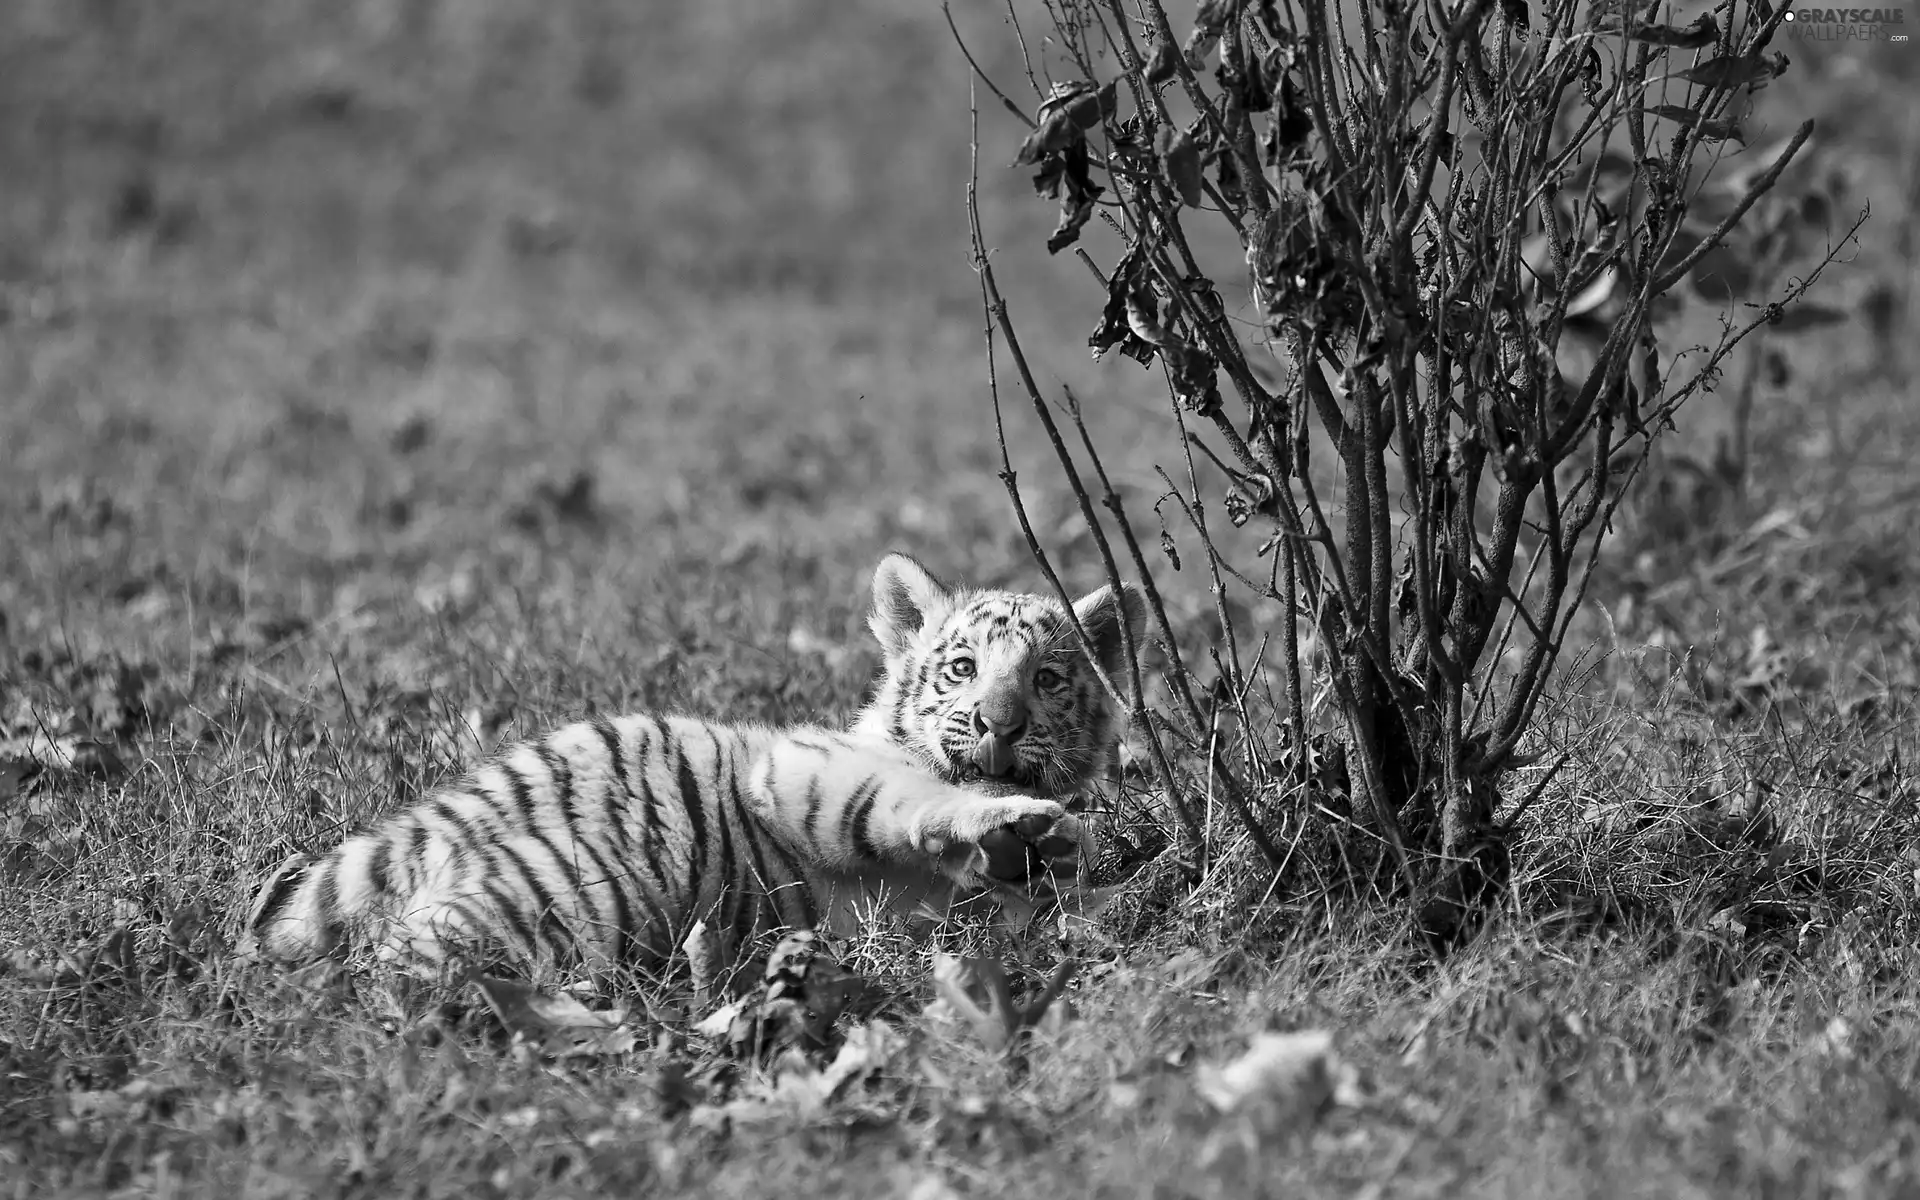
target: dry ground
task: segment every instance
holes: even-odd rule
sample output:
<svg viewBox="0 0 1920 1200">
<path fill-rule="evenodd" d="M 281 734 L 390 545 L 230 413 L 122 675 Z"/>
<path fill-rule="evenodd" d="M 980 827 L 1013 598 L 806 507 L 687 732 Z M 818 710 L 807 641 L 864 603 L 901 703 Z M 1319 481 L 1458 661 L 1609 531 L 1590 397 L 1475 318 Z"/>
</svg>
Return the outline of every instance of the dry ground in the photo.
<svg viewBox="0 0 1920 1200">
<path fill-rule="evenodd" d="M 976 582 L 1038 585 L 1000 489 L 965 242 L 966 76 L 934 8 L 916 3 L 726 0 L 629 12 L 617 3 L 20 3 L 0 17 L 0 736 L 80 738 L 77 772 L 0 761 L 0 1187 L 23 1194 L 576 1195 L 607 1193 L 934 1195 L 1897 1195 L 1920 1190 L 1920 1014 L 1914 936 L 1920 537 L 1910 305 L 1920 146 L 1906 124 L 1916 65 L 1901 47 L 1805 46 L 1767 104 L 1780 126 L 1816 111 L 1872 222 L 1857 262 L 1833 281 L 1849 304 L 1888 288 L 1895 315 L 1782 344 L 1793 378 L 1762 393 L 1753 472 L 1740 484 L 1681 464 L 1637 512 L 1592 599 L 1591 631 L 1540 734 L 1573 760 L 1530 817 L 1511 918 L 1441 967 L 1420 960 L 1384 920 L 1255 904 L 1231 872 L 1206 882 L 1156 938 L 1088 950 L 1071 1022 L 1036 1038 L 1023 1073 L 910 1018 L 907 1049 L 880 1075 L 821 1111 L 721 1130 L 685 1111 L 720 1083 L 653 1049 L 568 1068 L 500 1048 L 477 1019 L 436 1040 L 419 1023 L 428 1001 L 369 985 L 348 994 L 237 971 L 219 951 L 258 873 L 433 782 L 478 753 L 470 727 L 525 733 L 582 711 L 656 705 L 753 720 L 839 719 L 857 704 L 875 660 L 861 627 L 865 571 L 896 545 Z M 1098 400 L 1100 433 L 1125 464 L 1158 420 L 1150 376 L 1083 361 L 1094 296 L 1077 266 L 1032 260 L 1052 216 L 996 165 L 986 207 L 1016 307 L 1051 376 Z M 1309 1136 L 1242 1138 L 1192 1094 L 1191 1061 L 1229 1057 L 1265 1028 L 1331 1028 L 1366 1086 Z M 1025 425 L 1014 427 L 1033 501 L 1080 583 L 1093 579 Z M 924 951 L 861 946 L 862 961 L 890 968 L 911 1012 L 927 992 Z M 1725 414 L 1707 400 L 1675 446 L 1706 465 Z M 1003 63 L 1007 31 L 989 16 L 962 16 Z"/>
</svg>

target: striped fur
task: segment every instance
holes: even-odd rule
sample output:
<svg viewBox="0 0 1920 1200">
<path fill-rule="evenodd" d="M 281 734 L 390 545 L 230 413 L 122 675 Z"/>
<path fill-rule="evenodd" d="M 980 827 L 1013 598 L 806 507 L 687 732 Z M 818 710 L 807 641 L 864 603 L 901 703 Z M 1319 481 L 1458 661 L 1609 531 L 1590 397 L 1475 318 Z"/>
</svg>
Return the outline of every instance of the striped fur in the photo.
<svg viewBox="0 0 1920 1200">
<path fill-rule="evenodd" d="M 729 959 L 766 929 L 810 926 L 869 904 L 943 907 L 968 896 L 1045 886 L 1092 856 L 1092 836 L 1063 806 L 1105 777 L 1114 751 L 1117 717 L 1079 651 L 1063 609 L 1048 599 L 1005 592 L 949 590 L 906 555 L 892 555 L 875 572 L 873 629 L 887 653 L 873 700 L 849 730 L 744 726 L 642 714 L 578 722 L 509 749 L 467 777 L 349 839 L 319 860 L 296 856 L 259 889 L 249 927 L 261 953 L 294 962 L 370 947 L 384 958 L 422 969 L 474 958 L 565 968 L 663 966 L 697 920 L 705 922 Z M 1102 589 L 1075 607 L 1103 658 L 1117 656 L 1121 620 L 1139 636 L 1139 601 Z"/>
</svg>

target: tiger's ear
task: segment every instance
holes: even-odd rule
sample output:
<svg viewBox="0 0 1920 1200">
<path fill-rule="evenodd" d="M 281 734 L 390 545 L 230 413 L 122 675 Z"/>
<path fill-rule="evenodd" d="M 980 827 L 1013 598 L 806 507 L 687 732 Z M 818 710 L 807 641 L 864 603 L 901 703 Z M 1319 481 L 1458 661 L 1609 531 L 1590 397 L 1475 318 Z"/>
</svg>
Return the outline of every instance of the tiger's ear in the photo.
<svg viewBox="0 0 1920 1200">
<path fill-rule="evenodd" d="M 1094 651 L 1098 664 L 1117 687 L 1124 687 L 1126 638 L 1122 632 L 1122 620 L 1137 654 L 1144 644 L 1146 617 L 1145 604 L 1140 590 L 1132 585 L 1123 585 L 1117 595 L 1110 586 L 1103 586 L 1075 603 L 1075 614 Z"/>
<path fill-rule="evenodd" d="M 908 555 L 896 552 L 889 555 L 876 568 L 872 585 L 874 606 L 868 625 L 888 656 L 902 653 L 936 613 L 943 614 L 952 597 L 952 591 L 916 560 Z"/>
</svg>

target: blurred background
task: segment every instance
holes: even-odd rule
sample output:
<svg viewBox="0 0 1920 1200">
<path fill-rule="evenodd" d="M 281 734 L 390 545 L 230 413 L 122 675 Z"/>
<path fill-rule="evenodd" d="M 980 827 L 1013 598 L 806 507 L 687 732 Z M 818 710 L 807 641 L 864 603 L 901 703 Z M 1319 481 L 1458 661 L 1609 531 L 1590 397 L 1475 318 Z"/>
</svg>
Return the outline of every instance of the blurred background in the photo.
<svg viewBox="0 0 1920 1200">
<path fill-rule="evenodd" d="M 848 707 L 872 661 L 857 653 L 866 571 L 887 547 L 908 548 L 951 576 L 1038 587 L 1002 488 L 966 222 L 970 72 L 932 0 L 710 0 L 696 5 L 577 0 L 12 1 L 0 9 L 0 550 L 0 609 L 15 644 L 195 661 L 221 645 L 270 644 L 261 630 L 329 628 L 351 654 L 398 645 L 417 676 L 425 622 L 497 664 L 536 646 L 564 706 L 646 693 L 674 645 L 832 680 L 808 704 Z M 1728 423 L 1720 396 L 1695 402 L 1672 446 L 1689 463 L 1650 486 L 1594 594 L 1597 638 L 1706 640 L 1737 596 L 1736 638 L 1760 618 L 1842 637 L 1911 588 L 1914 543 L 1912 321 L 1920 141 L 1909 120 L 1920 76 L 1911 44 L 1785 41 L 1793 68 L 1760 96 L 1748 141 L 1776 141 L 1807 115 L 1821 119 L 1806 181 L 1835 182 L 1842 216 L 1872 206 L 1860 243 L 1816 293 L 1860 319 L 1774 345 L 1790 371 L 1761 373 L 1752 470 L 1732 481 L 1713 469 Z M 1158 484 L 1145 467 L 1173 450 L 1158 377 L 1127 361 L 1092 364 L 1084 347 L 1102 296 L 1082 264 L 1042 249 L 1055 212 L 1009 164 L 1024 130 L 982 92 L 980 182 L 988 242 L 1044 387 L 1076 389 L 1151 541 Z M 1024 399 L 1009 392 L 1009 441 L 1037 522 L 1080 587 L 1098 579 Z M 1023 106 L 1034 103 L 1006 9 L 963 2 L 952 15 L 979 59 Z M 782 712 L 788 702 L 715 684 L 708 701 Z M 1045 12 L 1018 8 L 1037 68 L 1046 71 Z M 484 694 L 499 683 L 472 663 L 434 676 Z M 1095 228 L 1086 244 L 1109 265 L 1118 248 Z M 1759 574 L 1748 532 L 1769 520 Z M 1782 594 L 1785 575 L 1827 582 Z"/>
</svg>

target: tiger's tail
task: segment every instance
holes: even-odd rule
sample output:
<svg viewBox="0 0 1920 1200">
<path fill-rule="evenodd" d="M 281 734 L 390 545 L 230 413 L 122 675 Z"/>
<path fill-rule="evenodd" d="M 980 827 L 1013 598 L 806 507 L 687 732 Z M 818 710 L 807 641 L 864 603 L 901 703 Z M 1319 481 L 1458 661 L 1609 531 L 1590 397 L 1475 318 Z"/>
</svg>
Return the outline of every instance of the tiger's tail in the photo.
<svg viewBox="0 0 1920 1200">
<path fill-rule="evenodd" d="M 325 937 L 326 923 L 315 911 L 314 881 L 316 860 L 306 853 L 297 853 L 284 860 L 259 887 L 246 923 L 245 931 L 253 947 L 266 957 L 281 960 L 304 960 L 321 958 L 331 952 L 335 945 Z"/>
<path fill-rule="evenodd" d="M 375 831 L 349 839 L 322 859 L 298 852 L 287 859 L 259 886 L 245 929 L 255 950 L 265 957 L 282 961 L 310 961 L 342 953 L 350 934 L 375 933 L 376 938 L 416 880 L 393 877 L 413 874 L 395 861 L 386 837 Z"/>
</svg>

